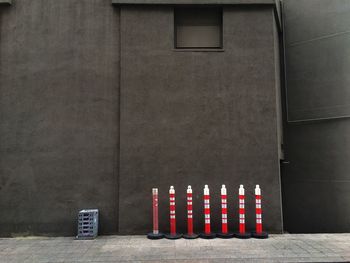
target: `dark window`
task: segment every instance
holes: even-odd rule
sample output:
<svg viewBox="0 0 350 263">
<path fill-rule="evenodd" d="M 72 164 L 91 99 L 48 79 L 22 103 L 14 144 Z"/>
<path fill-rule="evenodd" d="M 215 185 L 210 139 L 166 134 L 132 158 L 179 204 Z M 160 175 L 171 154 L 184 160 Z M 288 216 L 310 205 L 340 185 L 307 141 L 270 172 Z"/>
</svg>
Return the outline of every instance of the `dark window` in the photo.
<svg viewBox="0 0 350 263">
<path fill-rule="evenodd" d="M 222 48 L 222 8 L 213 8 L 189 7 L 183 8 L 175 8 L 175 48 Z"/>
</svg>

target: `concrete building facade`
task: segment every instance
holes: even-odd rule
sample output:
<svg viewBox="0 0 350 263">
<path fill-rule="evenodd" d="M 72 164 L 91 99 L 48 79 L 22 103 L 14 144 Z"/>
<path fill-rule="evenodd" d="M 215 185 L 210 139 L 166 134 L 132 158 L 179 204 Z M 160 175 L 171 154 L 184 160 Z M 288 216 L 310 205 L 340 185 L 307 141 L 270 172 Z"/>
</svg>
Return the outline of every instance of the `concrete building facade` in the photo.
<svg viewBox="0 0 350 263">
<path fill-rule="evenodd" d="M 328 175 L 340 188 L 329 189 L 328 194 L 339 192 L 338 199 L 348 196 L 348 184 L 337 184 L 339 180 L 347 182 L 346 170 L 347 136 L 345 119 L 320 123 L 294 124 L 305 118 L 320 117 L 316 107 L 308 111 L 304 92 L 309 85 L 302 79 L 304 66 L 310 66 L 309 61 L 300 59 L 300 54 L 311 54 L 311 50 L 298 51 L 293 43 L 300 41 L 298 33 L 306 13 L 296 16 L 298 4 L 314 8 L 306 2 L 287 0 L 282 13 L 278 0 L 184 0 L 178 1 L 158 0 L 0 0 L 0 212 L 0 236 L 31 235 L 76 235 L 77 211 L 86 208 L 98 208 L 100 212 L 100 234 L 143 234 L 151 229 L 151 189 L 158 186 L 160 195 L 160 226 L 162 231 L 169 231 L 168 189 L 173 184 L 177 192 L 177 224 L 180 232 L 186 231 L 185 191 L 189 183 L 194 191 L 194 221 L 197 232 L 203 228 L 202 192 L 204 184 L 210 185 L 212 200 L 212 226 L 214 231 L 220 231 L 220 186 L 225 183 L 229 194 L 229 228 L 236 231 L 238 226 L 238 186 L 244 183 L 247 195 L 247 229 L 254 229 L 254 186 L 259 183 L 263 190 L 264 226 L 268 232 L 280 233 L 284 230 L 295 232 L 350 231 L 348 220 L 340 219 L 334 228 L 321 227 L 330 224 L 331 218 L 327 216 L 322 223 L 312 223 L 309 211 L 316 216 L 325 212 L 317 207 L 317 198 L 307 198 L 311 180 L 310 173 Z M 340 146 L 344 155 L 334 150 L 327 154 L 327 145 Z M 323 163 L 327 156 L 336 163 L 344 165 L 342 169 L 335 168 L 334 163 Z M 348 202 L 343 201 L 335 208 L 326 203 L 332 213 Z M 299 209 L 297 204 L 305 200 L 303 209 Z M 335 174 L 326 174 L 330 168 Z M 336 136 L 340 128 L 342 136 Z M 317 156 L 309 163 L 311 156 Z"/>
<path fill-rule="evenodd" d="M 241 183 L 247 187 L 248 228 L 254 228 L 254 184 L 261 184 L 266 202 L 265 218 L 266 228 L 274 232 L 282 232 L 282 216 L 281 212 L 278 123 L 279 83 L 278 36 L 274 4 L 258 5 L 227 5 L 211 6 L 212 11 L 219 7 L 222 11 L 222 49 L 175 49 L 174 44 L 174 16 L 188 7 L 163 4 L 142 6 L 136 4 L 124 5 L 125 1 L 118 1 L 120 10 L 121 42 L 120 123 L 119 204 L 119 232 L 128 234 L 144 232 L 149 226 L 151 215 L 150 203 L 151 199 L 150 190 L 153 185 L 160 188 L 161 229 L 168 229 L 168 193 L 169 185 L 174 185 L 177 192 L 177 208 L 178 228 L 182 231 L 186 230 L 185 190 L 190 183 L 194 190 L 194 218 L 197 229 L 203 229 L 203 209 L 202 198 L 204 184 L 208 184 L 212 191 L 212 222 L 215 229 L 220 230 L 220 192 L 221 184 L 225 184 L 229 189 L 230 215 L 230 229 L 237 228 L 238 220 L 238 188 Z M 139 205 L 143 197 L 147 205 Z M 201 6 L 190 7 L 198 11 Z"/>
<path fill-rule="evenodd" d="M 349 77 L 350 63 L 350 2 L 345 0 L 319 0 L 315 1 L 301 0 L 284 0 L 284 27 L 286 62 L 286 89 L 288 109 L 286 116 L 288 123 L 285 130 L 286 158 L 287 163 L 283 165 L 282 187 L 284 195 L 284 217 L 285 229 L 291 232 L 350 232 L 350 122 L 349 118 L 350 114 L 350 81 Z"/>
<path fill-rule="evenodd" d="M 1 175 L 0 208 L 4 213 L 0 220 L 1 236 L 21 234 L 44 234 L 71 235 L 75 234 L 77 210 L 94 207 L 100 209 L 101 233 L 139 234 L 147 232 L 151 226 L 151 187 L 158 187 L 160 192 L 160 220 L 162 229 L 168 229 L 168 202 L 167 193 L 170 185 L 174 185 L 178 193 L 178 226 L 180 231 L 185 231 L 185 189 L 189 183 L 194 188 L 195 225 L 198 230 L 202 227 L 202 190 L 205 183 L 212 188 L 213 228 L 219 229 L 219 193 L 221 184 L 226 184 L 230 194 L 230 225 L 233 230 L 237 224 L 237 198 L 239 183 L 247 187 L 248 227 L 252 228 L 254 224 L 253 188 L 258 183 L 264 189 L 266 230 L 281 233 L 282 227 L 279 157 L 278 116 L 279 63 L 277 58 L 279 21 L 276 17 L 276 4 L 270 0 L 242 1 L 220 1 L 208 6 L 183 1 L 182 5 L 174 5 L 169 2 L 140 2 L 93 0 L 84 1 L 16 0 L 11 5 L 1 6 L 0 45 L 1 71 Z M 184 9 L 201 10 L 218 9 L 222 23 L 220 27 L 221 47 L 182 49 L 175 45 L 175 12 L 185 12 Z"/>
</svg>

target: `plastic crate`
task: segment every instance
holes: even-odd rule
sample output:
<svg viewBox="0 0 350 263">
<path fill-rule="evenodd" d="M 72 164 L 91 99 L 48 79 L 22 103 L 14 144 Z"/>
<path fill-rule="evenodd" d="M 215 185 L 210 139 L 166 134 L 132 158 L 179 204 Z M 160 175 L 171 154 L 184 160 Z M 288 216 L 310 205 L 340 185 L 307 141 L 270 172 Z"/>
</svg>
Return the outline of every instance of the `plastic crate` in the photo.
<svg viewBox="0 0 350 263">
<path fill-rule="evenodd" d="M 98 233 L 98 219 L 99 213 L 98 209 L 86 209 L 88 210 L 83 210 L 79 211 L 78 218 L 78 233 L 76 237 L 78 239 L 93 239 L 97 237 Z"/>
</svg>

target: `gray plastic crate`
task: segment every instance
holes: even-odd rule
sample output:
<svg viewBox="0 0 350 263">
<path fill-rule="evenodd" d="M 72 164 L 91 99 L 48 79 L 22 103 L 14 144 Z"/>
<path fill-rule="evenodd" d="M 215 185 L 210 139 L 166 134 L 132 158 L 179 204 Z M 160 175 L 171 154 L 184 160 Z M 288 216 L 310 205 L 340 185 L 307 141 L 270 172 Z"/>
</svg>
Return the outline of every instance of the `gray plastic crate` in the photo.
<svg viewBox="0 0 350 263">
<path fill-rule="evenodd" d="M 79 211 L 78 218 L 78 233 L 76 237 L 78 239 L 93 239 L 97 237 L 98 233 L 98 217 L 99 213 L 98 209 L 86 209 L 88 210 L 83 210 Z"/>
</svg>

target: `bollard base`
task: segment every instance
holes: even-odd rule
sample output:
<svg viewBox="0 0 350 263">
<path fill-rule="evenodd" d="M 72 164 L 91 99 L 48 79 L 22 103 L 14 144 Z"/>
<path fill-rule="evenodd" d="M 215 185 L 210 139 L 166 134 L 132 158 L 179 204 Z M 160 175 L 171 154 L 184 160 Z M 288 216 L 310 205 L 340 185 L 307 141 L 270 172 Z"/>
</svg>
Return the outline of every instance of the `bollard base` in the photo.
<svg viewBox="0 0 350 263">
<path fill-rule="evenodd" d="M 268 238 L 268 234 L 267 232 L 255 233 L 257 232 L 252 232 L 252 234 L 251 234 L 253 238 L 264 239 Z"/>
<path fill-rule="evenodd" d="M 234 233 L 229 232 L 227 233 L 217 233 L 217 237 L 225 239 L 233 238 L 234 237 Z"/>
<path fill-rule="evenodd" d="M 164 234 L 162 233 L 155 234 L 152 232 L 147 234 L 147 238 L 150 239 L 155 240 L 164 238 Z"/>
<path fill-rule="evenodd" d="M 199 237 L 199 235 L 194 233 L 190 234 L 183 234 L 183 238 L 186 239 L 195 239 Z"/>
<path fill-rule="evenodd" d="M 165 238 L 168 239 L 172 239 L 172 240 L 176 239 L 180 239 L 182 236 L 183 235 L 178 233 L 172 234 L 168 233 L 170 234 L 165 234 Z"/>
<path fill-rule="evenodd" d="M 214 233 L 200 233 L 200 238 L 207 239 L 214 239 L 216 236 L 216 234 Z"/>
<path fill-rule="evenodd" d="M 246 232 L 244 233 L 236 233 L 233 235 L 237 238 L 242 239 L 249 239 L 251 237 L 251 233 Z"/>
</svg>

